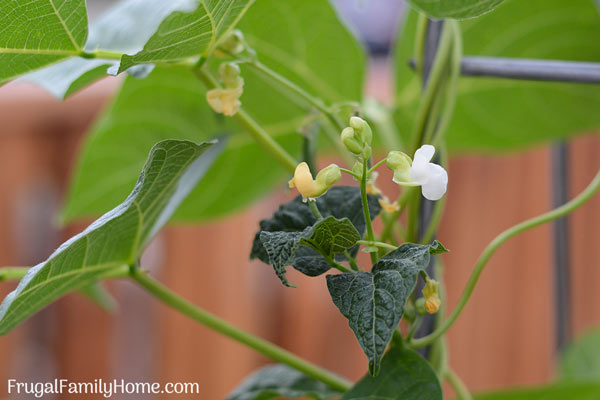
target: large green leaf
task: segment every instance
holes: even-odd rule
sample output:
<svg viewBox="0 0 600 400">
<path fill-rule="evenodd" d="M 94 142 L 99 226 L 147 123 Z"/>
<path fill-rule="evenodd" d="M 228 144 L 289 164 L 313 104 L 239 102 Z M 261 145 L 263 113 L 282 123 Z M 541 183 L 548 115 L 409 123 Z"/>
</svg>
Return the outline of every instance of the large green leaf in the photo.
<svg viewBox="0 0 600 400">
<path fill-rule="evenodd" d="M 270 365 L 259 370 L 251 375 L 227 397 L 227 400 L 261 400 L 278 399 L 283 397 L 288 398 L 309 398 L 317 400 L 326 400 L 341 394 L 323 383 L 307 376 L 304 374 L 286 365 L 280 364 L 275 365 Z"/>
<path fill-rule="evenodd" d="M 113 6 L 96 20 L 91 22 L 85 50 L 90 51 L 98 49 L 115 51 L 123 53 L 135 53 L 142 50 L 144 45 L 155 32 L 160 24 L 167 16 L 176 11 L 192 11 L 197 5 L 196 0 L 173 0 L 169 1 L 157 0 L 122 0 Z M 57 97 L 63 99 L 97 80 L 107 76 L 107 68 L 119 66 L 119 61 L 98 59 L 73 58 L 34 72 L 23 77 L 23 79 L 34 83 L 44 88 Z"/>
<path fill-rule="evenodd" d="M 238 132 L 230 138 L 227 148 L 208 173 L 203 182 L 212 189 L 205 191 L 196 188 L 175 214 L 174 220 L 189 220 L 219 216 L 238 208 L 252 201 L 269 189 L 284 176 L 285 171 L 274 161 L 244 132 L 239 132 L 239 128 L 230 120 L 214 113 L 206 104 L 204 87 L 189 70 L 177 68 L 157 68 L 146 78 L 141 80 L 128 77 L 114 103 L 91 132 L 80 158 L 63 213 L 63 218 L 68 221 L 76 217 L 97 215 L 116 205 L 135 181 L 137 172 L 143 164 L 145 156 L 155 142 L 168 138 L 185 139 L 194 141 L 207 140 L 222 132 Z M 269 125 L 269 130 L 279 143 L 289 150 L 297 149 L 301 141 L 299 135 L 284 128 Z"/>
<path fill-rule="evenodd" d="M 305 203 L 300 195 L 291 201 L 280 206 L 271 218 L 260 220 L 260 228 L 255 236 L 250 257 L 259 259 L 268 264 L 272 262 L 260 238 L 261 232 L 281 232 L 285 233 L 302 232 L 314 225 L 317 221 L 306 202 Z M 339 219 L 348 218 L 362 238 L 366 228 L 362 207 L 360 191 L 358 187 L 338 186 L 332 188 L 316 200 L 318 208 L 324 217 L 333 216 Z M 322 255 L 311 247 L 300 244 L 295 251 L 287 261 L 294 268 L 308 276 L 318 276 L 330 270 L 330 265 Z M 375 196 L 369 195 L 368 202 L 370 214 L 373 219 L 379 214 L 381 207 Z M 358 245 L 349 252 L 354 256 L 358 250 Z M 335 258 L 339 261 L 346 259 L 340 255 Z M 280 239 L 287 235 L 279 234 Z"/>
<path fill-rule="evenodd" d="M 349 391 L 342 396 L 341 400 L 442 400 L 442 389 L 435 373 L 427 361 L 414 351 L 409 349 L 393 348 L 385 356 L 382 361 L 381 372 L 377 377 L 367 375 L 362 379 Z"/>
<path fill-rule="evenodd" d="M 84 0 L 3 0 L 0 4 L 0 85 L 23 74 L 72 56 L 80 54 L 88 34 L 86 5 Z"/>
<path fill-rule="evenodd" d="M 600 383 L 563 383 L 535 388 L 525 388 L 497 393 L 482 394 L 475 396 L 475 400 L 563 400 L 567 399 L 588 400 L 596 400 L 600 398 Z"/>
<path fill-rule="evenodd" d="M 158 143 L 152 150 L 135 187 L 125 201 L 93 223 L 86 229 L 63 244 L 45 261 L 30 269 L 14 291 L 7 296 L 0 306 L 0 335 L 5 334 L 26 318 L 67 292 L 81 288 L 116 269 L 133 264 L 140 258 L 143 249 L 169 219 L 178 206 L 204 175 L 223 146 L 206 143 L 198 145 L 185 141 L 168 140 Z"/>
<path fill-rule="evenodd" d="M 369 360 L 369 370 L 372 375 L 377 375 L 380 367 L 380 361 L 402 317 L 405 303 L 415 286 L 419 272 L 428 266 L 431 254 L 435 254 L 446 250 L 437 241 L 430 245 L 404 244 L 377 261 L 370 272 L 346 273 L 327 276 L 327 285 L 333 301 L 340 311 L 348 320 L 350 326 Z"/>
<path fill-rule="evenodd" d="M 502 0 L 408 0 L 411 5 L 427 14 L 428 15 L 435 18 L 453 18 L 460 19 L 476 17 L 492 10 L 504 1 Z"/>
<path fill-rule="evenodd" d="M 567 380 L 583 380 L 600 382 L 600 331 L 594 330 L 585 334 L 570 344 L 565 350 L 562 356 L 559 369 L 561 378 Z"/>
<path fill-rule="evenodd" d="M 450 149 L 456 152 L 493 151 L 516 149 L 592 131 L 600 126 L 600 86 L 594 85 L 527 81 L 491 78 L 461 77 L 459 85 L 459 93 L 453 118 L 448 131 L 448 144 Z M 479 18 L 461 22 L 464 38 L 464 51 L 466 55 L 475 55 L 582 61 L 600 61 L 600 18 L 594 0 L 574 0 L 566 2 L 559 0 L 506 0 L 498 9 Z M 406 30 L 401 35 L 396 49 L 397 113 L 396 117 L 400 132 L 409 132 L 419 94 L 419 84 L 408 66 L 408 60 L 413 54 L 415 12 L 409 16 Z"/>
<path fill-rule="evenodd" d="M 191 12 L 174 12 L 162 22 L 155 34 L 150 38 L 141 51 L 133 55 L 124 55 L 121 59 L 121 63 L 118 72 L 122 72 L 135 65 L 159 62 L 167 62 L 176 61 L 195 56 L 206 56 L 212 52 L 221 38 L 231 30 L 252 4 L 254 0 L 199 0 L 198 8 Z"/>
</svg>

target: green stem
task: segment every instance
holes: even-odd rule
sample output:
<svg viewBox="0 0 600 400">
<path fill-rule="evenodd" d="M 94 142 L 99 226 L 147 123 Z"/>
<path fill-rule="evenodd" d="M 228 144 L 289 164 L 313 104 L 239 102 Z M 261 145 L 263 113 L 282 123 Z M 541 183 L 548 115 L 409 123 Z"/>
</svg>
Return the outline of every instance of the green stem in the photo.
<svg viewBox="0 0 600 400">
<path fill-rule="evenodd" d="M 377 241 L 361 240 L 360 240 L 356 242 L 359 244 L 378 247 L 386 249 L 395 250 L 397 249 L 397 246 L 392 245 L 387 243 Z"/>
<path fill-rule="evenodd" d="M 344 253 L 352 269 L 357 272 L 361 270 L 360 269 L 357 264 L 356 261 L 355 257 L 352 256 L 349 251 L 345 251 Z"/>
<path fill-rule="evenodd" d="M 407 332 L 406 341 L 408 342 L 410 341 L 416 332 L 421 323 L 422 319 L 422 315 L 417 313 L 408 333 Z"/>
<path fill-rule="evenodd" d="M 122 52 L 118 52 L 106 50 L 95 50 L 91 52 L 81 51 L 80 57 L 89 59 L 93 59 L 97 58 L 101 59 L 120 60 L 124 54 Z"/>
<path fill-rule="evenodd" d="M 451 48 L 453 33 L 453 29 L 449 29 L 447 24 L 444 24 L 437 53 L 430 72 L 428 81 L 420 101 L 415 120 L 413 131 L 411 136 L 413 139 L 411 154 L 421 145 L 424 138 L 424 133 L 428 120 L 432 117 L 430 112 L 435 99 L 438 95 L 440 82 L 446 65 L 448 61 L 448 57 Z M 437 117 L 432 119 L 437 121 Z"/>
<path fill-rule="evenodd" d="M 363 172 L 360 184 L 361 196 L 363 211 L 364 216 L 366 224 L 367 234 L 368 241 L 374 242 L 374 235 L 370 213 L 368 205 L 368 200 L 366 191 L 367 177 L 367 160 L 363 158 Z M 372 263 L 374 264 L 377 260 L 377 255 L 373 252 L 370 253 Z"/>
<path fill-rule="evenodd" d="M 360 176 L 356 174 L 351 170 L 343 168 L 340 168 L 340 171 L 348 174 L 354 177 L 355 179 L 360 180 Z"/>
<path fill-rule="evenodd" d="M 320 367 L 300 358 L 292 353 L 273 344 L 238 328 L 187 301 L 136 267 L 132 272 L 131 278 L 155 297 L 170 307 L 211 329 L 243 344 L 272 359 L 285 364 L 302 372 L 309 376 L 318 380 L 337 390 L 348 391 L 352 384 L 346 380 Z"/>
<path fill-rule="evenodd" d="M 592 197 L 597 192 L 600 187 L 600 169 L 594 178 L 583 192 L 562 206 L 518 224 L 506 230 L 493 239 L 484 250 L 477 261 L 463 292 L 456 306 L 448 318 L 431 334 L 422 338 L 411 341 L 410 345 L 414 348 L 420 348 L 429 345 L 442 335 L 452 326 L 459 316 L 470 298 L 473 291 L 484 268 L 491 257 L 497 249 L 509 239 L 525 231 L 564 216 L 570 213 L 582 205 Z"/>
<path fill-rule="evenodd" d="M 260 145 L 283 166 L 290 171 L 294 172 L 297 164 L 296 160 L 280 145 L 253 119 L 241 108 L 233 117 L 247 130 L 256 141 Z M 208 89 L 218 88 L 219 84 L 211 74 L 203 68 L 192 68 L 193 72 L 202 80 Z"/>
<path fill-rule="evenodd" d="M 0 269 L 0 281 L 10 281 L 19 280 L 23 278 L 29 269 L 28 267 L 4 267 Z"/>
<path fill-rule="evenodd" d="M 319 219 L 323 219 L 323 215 L 320 212 L 316 203 L 316 200 L 312 199 L 309 199 L 308 201 L 309 207 L 315 218 Z"/>
<path fill-rule="evenodd" d="M 417 23 L 415 37 L 415 46 L 414 50 L 415 66 L 415 71 L 422 82 L 423 70 L 423 63 L 425 43 L 428 21 L 428 19 L 426 15 L 422 13 L 419 13 Z"/>
<path fill-rule="evenodd" d="M 375 164 L 367 171 L 367 175 L 371 175 L 376 169 L 387 161 L 387 158 L 384 158 Z"/>
<path fill-rule="evenodd" d="M 448 381 L 455 390 L 459 400 L 472 400 L 472 396 L 462 381 L 459 377 L 452 369 L 448 368 L 445 372 L 445 376 Z"/>
</svg>

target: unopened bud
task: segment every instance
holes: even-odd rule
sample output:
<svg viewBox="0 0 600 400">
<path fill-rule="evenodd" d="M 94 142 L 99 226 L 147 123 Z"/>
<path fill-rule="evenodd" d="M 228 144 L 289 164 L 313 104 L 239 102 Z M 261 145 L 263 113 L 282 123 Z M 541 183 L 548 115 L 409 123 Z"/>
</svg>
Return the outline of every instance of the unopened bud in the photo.
<svg viewBox="0 0 600 400">
<path fill-rule="evenodd" d="M 236 55 L 242 52 L 245 46 L 244 41 L 244 37 L 242 32 L 238 30 L 232 30 L 221 42 L 219 47 L 225 51 L 231 54 Z"/>
<path fill-rule="evenodd" d="M 354 116 L 350 118 L 350 125 L 358 134 L 360 138 L 365 144 L 370 146 L 372 143 L 372 131 L 369 125 L 366 121 L 359 117 Z"/>
<path fill-rule="evenodd" d="M 438 312 L 441 302 L 439 297 L 438 290 L 439 283 L 435 280 L 427 278 L 425 286 L 422 291 L 425 301 L 424 305 L 426 310 L 429 314 L 433 314 Z"/>
<path fill-rule="evenodd" d="M 244 83 L 239 66 L 234 63 L 222 63 L 219 67 L 218 72 L 220 80 L 223 82 L 226 88 L 238 88 L 242 87 Z"/>
<path fill-rule="evenodd" d="M 394 172 L 393 180 L 397 183 L 402 183 L 411 182 L 411 178 L 410 176 L 412 161 L 410 157 L 404 153 L 397 151 L 390 151 L 386 159 L 386 164 L 388 168 Z"/>
<path fill-rule="evenodd" d="M 301 162 L 296 168 L 293 178 L 288 182 L 289 188 L 296 188 L 304 198 L 315 198 L 320 196 L 323 194 L 334 184 L 341 178 L 341 172 L 338 166 L 333 163 L 319 172 L 316 179 L 313 179 L 309 166 L 306 162 Z"/>
<path fill-rule="evenodd" d="M 325 186 L 326 190 L 341 179 L 341 171 L 339 167 L 335 164 L 330 164 L 330 165 L 321 170 L 317 175 L 316 180 L 317 185 Z"/>
<path fill-rule="evenodd" d="M 359 155 L 363 152 L 363 147 L 361 143 L 356 139 L 354 129 L 351 127 L 347 127 L 342 130 L 341 136 L 341 140 L 344 145 L 348 150 L 354 154 Z"/>
<path fill-rule="evenodd" d="M 387 197 L 383 197 L 379 199 L 378 200 L 380 205 L 384 212 L 388 214 L 392 214 L 400 209 L 400 207 L 396 202 L 390 203 L 389 199 Z"/>
</svg>

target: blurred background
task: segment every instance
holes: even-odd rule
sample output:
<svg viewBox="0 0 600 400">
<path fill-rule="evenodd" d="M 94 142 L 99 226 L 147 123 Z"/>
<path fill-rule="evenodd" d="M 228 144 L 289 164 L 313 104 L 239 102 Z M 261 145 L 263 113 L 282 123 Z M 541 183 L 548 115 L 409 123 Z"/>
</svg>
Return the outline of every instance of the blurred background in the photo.
<svg viewBox="0 0 600 400">
<path fill-rule="evenodd" d="M 111 282 L 108 286 L 120 305 L 118 311 L 110 315 L 79 295 L 69 295 L 49 307 L 0 340 L 0 383 L 10 378 L 26 381 L 46 381 L 57 377 L 80 381 L 118 378 L 132 381 L 199 382 L 202 388 L 201 399 L 222 399 L 249 373 L 269 360 L 169 310 L 129 282 Z M 296 289 L 283 288 L 269 266 L 247 259 L 259 220 L 270 215 L 287 196 L 280 190 L 253 206 L 219 221 L 196 226 L 171 226 L 164 230 L 149 247 L 141 263 L 174 291 L 218 316 L 351 379 L 359 379 L 367 370 L 367 362 L 347 323 L 330 300 L 324 279 L 311 279 L 290 270 L 290 281 L 298 285 Z M 62 102 L 33 86 L 13 82 L 0 91 L 0 265 L 33 265 L 46 258 L 60 243 L 86 226 L 90 220 L 62 227 L 56 221 L 84 134 L 118 87 L 119 79 L 108 78 Z M 545 225 L 511 240 L 493 256 L 466 310 L 449 333 L 450 363 L 472 391 L 503 387 L 547 382 L 555 375 L 556 343 L 555 282 L 552 225 Z M 523 152 L 490 156 L 461 155 L 451 160 L 447 206 L 438 237 L 451 252 L 443 256 L 450 309 L 454 306 L 480 252 L 499 232 L 520 221 L 552 208 L 552 175 L 550 147 L 538 147 Z M 596 249 L 600 235 L 600 197 L 596 197 L 568 218 L 569 269 L 568 334 L 572 337 L 600 323 L 600 256 Z M 404 4 L 394 0 L 377 1 L 335 0 L 335 7 L 369 46 L 372 54 L 366 92 L 381 101 L 389 101 L 393 88 L 388 54 Z M 591 132 L 568 144 L 568 192 L 570 198 L 585 187 L 599 167 L 600 137 Z M 89 0 L 91 19 L 111 2 L 104 0 Z M 0 297 L 4 297 L 16 285 L 0 282 Z M 385 191 L 397 190 L 382 183 L 390 179 L 380 179 Z"/>
</svg>

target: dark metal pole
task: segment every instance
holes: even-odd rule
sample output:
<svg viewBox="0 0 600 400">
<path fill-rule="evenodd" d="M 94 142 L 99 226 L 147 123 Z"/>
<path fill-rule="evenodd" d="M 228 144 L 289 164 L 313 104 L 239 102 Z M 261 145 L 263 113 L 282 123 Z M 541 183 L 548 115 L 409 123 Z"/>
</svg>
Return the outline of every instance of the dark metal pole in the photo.
<svg viewBox="0 0 600 400">
<path fill-rule="evenodd" d="M 464 76 L 471 76 L 492 77 L 523 80 L 556 81 L 560 82 L 583 83 L 589 83 L 600 84 L 600 63 L 550 60 L 544 60 L 513 58 L 490 57 L 476 56 L 467 56 L 462 58 L 461 63 L 461 74 Z M 414 60 L 410 60 L 410 65 L 414 68 L 415 63 Z"/>
</svg>

